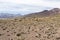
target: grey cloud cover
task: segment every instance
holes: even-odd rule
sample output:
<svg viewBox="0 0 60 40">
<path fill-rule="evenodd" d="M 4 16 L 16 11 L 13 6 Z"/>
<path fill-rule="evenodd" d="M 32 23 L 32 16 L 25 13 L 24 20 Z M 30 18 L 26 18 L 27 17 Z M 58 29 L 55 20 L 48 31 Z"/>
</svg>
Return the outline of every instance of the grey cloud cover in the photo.
<svg viewBox="0 0 60 40">
<path fill-rule="evenodd" d="M 7 0 L 4 2 L 4 0 L 3 0 L 2 1 L 0 0 L 0 12 L 8 12 L 8 13 L 21 13 L 21 14 L 33 13 L 33 12 L 41 11 L 46 9 L 50 9 L 54 7 L 50 7 L 50 6 L 43 6 L 43 4 L 37 6 L 37 5 L 34 5 L 34 4 L 32 5 L 28 3 L 28 4 L 24 4 L 25 2 L 24 3 L 19 3 L 17 2 L 15 3 L 15 2 L 11 2 L 15 0 L 11 0 L 11 1 L 9 0 L 8 2 Z M 42 1 L 42 3 L 45 2 L 45 0 L 43 0 L 43 1 L 41 0 Z M 46 0 L 46 1 L 52 1 L 52 0 Z M 22 1 L 20 0 L 20 1 Z M 27 0 L 26 0 L 27 1 Z M 31 0 L 32 1 L 32 0 Z M 39 0 L 40 1 L 40 0 Z M 10 2 L 9 1 L 10 1 Z"/>
</svg>

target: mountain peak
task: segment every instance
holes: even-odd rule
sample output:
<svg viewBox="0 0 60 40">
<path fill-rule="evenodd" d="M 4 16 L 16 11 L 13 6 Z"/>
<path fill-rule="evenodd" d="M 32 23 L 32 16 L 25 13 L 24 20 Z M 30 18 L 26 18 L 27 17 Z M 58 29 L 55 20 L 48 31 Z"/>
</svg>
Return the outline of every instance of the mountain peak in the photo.
<svg viewBox="0 0 60 40">
<path fill-rule="evenodd" d="M 26 15 L 28 17 L 38 16 L 42 17 L 41 16 L 43 17 L 44 16 L 53 16 L 57 14 L 60 14 L 60 9 L 58 8 L 54 8 L 50 10 L 45 10 L 41 12 L 38 12 Z"/>
<path fill-rule="evenodd" d="M 51 10 L 60 10 L 59 8 L 54 8 Z"/>
<path fill-rule="evenodd" d="M 60 12 L 60 9 L 59 8 L 55 8 L 50 11 L 56 12 Z"/>
</svg>

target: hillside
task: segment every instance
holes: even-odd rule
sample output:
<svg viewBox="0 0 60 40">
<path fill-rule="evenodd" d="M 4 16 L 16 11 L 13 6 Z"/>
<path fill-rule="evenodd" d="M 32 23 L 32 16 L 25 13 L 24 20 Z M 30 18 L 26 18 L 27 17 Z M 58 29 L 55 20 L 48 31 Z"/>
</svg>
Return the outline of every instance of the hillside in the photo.
<svg viewBox="0 0 60 40">
<path fill-rule="evenodd" d="M 55 8 L 50 10 L 45 10 L 41 12 L 37 12 L 26 15 L 24 16 L 27 17 L 37 17 L 35 16 L 39 17 L 43 17 L 54 16 L 58 14 L 59 16 L 60 14 L 60 9 L 59 8 Z"/>
<path fill-rule="evenodd" d="M 27 15 L 21 18 L 7 19 L 0 19 L 0 40 L 60 40 L 60 15 L 57 14 L 59 14 L 58 11 L 56 15 L 55 16 L 56 11 L 55 14 L 53 11 L 54 16 L 46 16 L 44 17 L 45 16 L 41 17 L 40 14 L 38 18 L 38 16 L 27 16 Z M 52 15 L 52 13 L 50 14 Z M 54 8 L 54 10 L 55 10 L 55 9 Z M 30 14 L 29 13 L 29 15 L 30 15 Z M 34 15 L 35 15 L 35 14 L 34 13 Z M 37 14 L 36 13 L 36 15 L 37 15 Z"/>
</svg>

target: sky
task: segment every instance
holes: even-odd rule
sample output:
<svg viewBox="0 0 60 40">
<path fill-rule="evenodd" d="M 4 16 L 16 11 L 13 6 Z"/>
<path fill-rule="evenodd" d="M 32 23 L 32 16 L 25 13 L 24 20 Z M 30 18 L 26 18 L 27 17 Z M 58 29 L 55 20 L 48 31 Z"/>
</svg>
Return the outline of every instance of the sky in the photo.
<svg viewBox="0 0 60 40">
<path fill-rule="evenodd" d="M 60 8 L 60 0 L 0 0 L 0 13 L 13 13 L 14 14 L 19 13 L 23 15 L 26 14 L 30 13 L 39 12 L 44 10 L 48 10 L 54 8 Z"/>
</svg>

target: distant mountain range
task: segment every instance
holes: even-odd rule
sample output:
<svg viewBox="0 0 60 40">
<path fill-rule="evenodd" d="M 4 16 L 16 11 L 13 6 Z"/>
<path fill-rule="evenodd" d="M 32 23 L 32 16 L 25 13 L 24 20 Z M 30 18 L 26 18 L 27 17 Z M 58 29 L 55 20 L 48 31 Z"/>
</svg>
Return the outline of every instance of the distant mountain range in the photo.
<svg viewBox="0 0 60 40">
<path fill-rule="evenodd" d="M 21 14 L 16 14 L 4 13 L 0 13 L 0 18 L 11 18 L 15 17 L 22 16 Z"/>
<path fill-rule="evenodd" d="M 48 16 L 52 16 L 58 14 L 60 14 L 60 9 L 58 8 L 54 8 L 50 10 L 45 10 L 41 12 L 37 12 L 26 15 L 24 16 L 27 17 L 35 17 L 33 16 L 41 17 Z"/>
<path fill-rule="evenodd" d="M 60 9 L 58 8 L 54 8 L 50 10 L 45 10 L 41 12 L 29 13 L 31 14 L 24 15 L 25 18 L 26 17 L 36 17 L 34 16 L 41 17 L 48 16 L 52 16 L 58 14 L 60 14 Z M 5 13 L 0 13 L 0 18 L 11 18 L 23 16 L 23 15 L 22 15 L 18 13 L 19 14 L 15 14 Z"/>
</svg>

